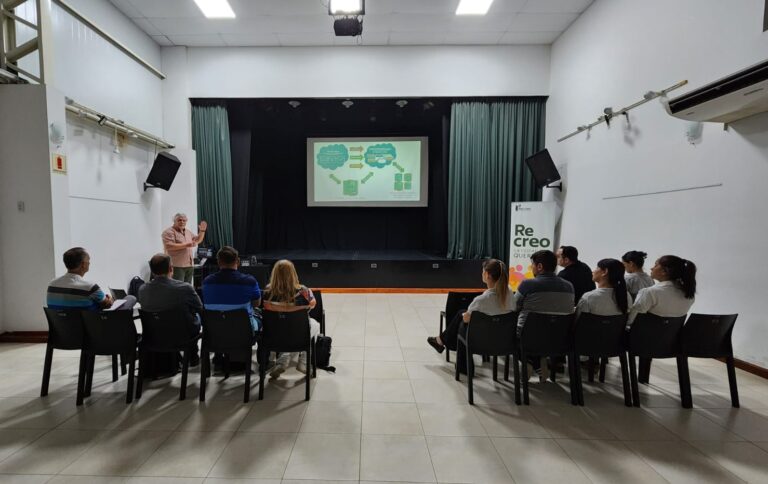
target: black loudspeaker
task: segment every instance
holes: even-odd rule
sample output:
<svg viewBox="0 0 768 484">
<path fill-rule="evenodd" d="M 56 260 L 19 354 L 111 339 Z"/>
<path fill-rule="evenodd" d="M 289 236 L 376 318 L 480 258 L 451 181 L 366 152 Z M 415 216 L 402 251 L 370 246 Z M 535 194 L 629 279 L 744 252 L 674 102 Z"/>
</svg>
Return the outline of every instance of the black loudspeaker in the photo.
<svg viewBox="0 0 768 484">
<path fill-rule="evenodd" d="M 147 179 L 144 184 L 144 191 L 148 188 L 160 188 L 168 191 L 180 167 L 181 163 L 177 157 L 167 152 L 160 152 L 157 156 L 154 162 Z"/>
<path fill-rule="evenodd" d="M 531 172 L 535 182 L 538 187 L 547 187 L 551 183 L 561 179 L 560 175 L 547 149 L 536 153 L 525 160 L 526 163 Z M 548 188 L 558 188 L 562 191 L 562 183 L 558 186 Z"/>
</svg>

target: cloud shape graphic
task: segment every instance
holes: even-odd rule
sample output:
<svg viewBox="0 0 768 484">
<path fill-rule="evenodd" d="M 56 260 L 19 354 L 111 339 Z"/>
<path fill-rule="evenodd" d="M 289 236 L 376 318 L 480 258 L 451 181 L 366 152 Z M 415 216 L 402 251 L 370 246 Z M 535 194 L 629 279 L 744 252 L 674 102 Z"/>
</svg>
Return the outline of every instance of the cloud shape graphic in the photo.
<svg viewBox="0 0 768 484">
<path fill-rule="evenodd" d="M 366 164 L 372 167 L 378 168 L 382 168 L 391 164 L 397 157 L 397 152 L 395 146 L 390 143 L 383 143 L 368 147 L 365 154 L 364 159 Z"/>
<path fill-rule="evenodd" d="M 348 149 L 342 144 L 336 144 L 322 147 L 316 156 L 316 160 L 319 166 L 326 169 L 334 170 L 344 165 L 348 161 L 349 157 Z"/>
</svg>

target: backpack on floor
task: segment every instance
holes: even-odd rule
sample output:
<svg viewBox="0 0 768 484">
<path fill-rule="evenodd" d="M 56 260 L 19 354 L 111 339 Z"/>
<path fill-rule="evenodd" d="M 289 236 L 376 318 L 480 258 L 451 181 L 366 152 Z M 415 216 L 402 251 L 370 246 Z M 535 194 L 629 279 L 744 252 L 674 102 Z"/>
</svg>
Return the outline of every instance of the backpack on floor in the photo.
<svg viewBox="0 0 768 484">
<path fill-rule="evenodd" d="M 128 294 L 138 298 L 139 288 L 146 282 L 140 277 L 135 275 L 130 282 L 128 288 Z"/>
<path fill-rule="evenodd" d="M 315 352 L 316 364 L 318 368 L 331 372 L 335 372 L 335 367 L 330 366 L 330 362 L 332 341 L 331 337 L 323 335 L 319 335 L 316 339 L 315 348 Z"/>
</svg>

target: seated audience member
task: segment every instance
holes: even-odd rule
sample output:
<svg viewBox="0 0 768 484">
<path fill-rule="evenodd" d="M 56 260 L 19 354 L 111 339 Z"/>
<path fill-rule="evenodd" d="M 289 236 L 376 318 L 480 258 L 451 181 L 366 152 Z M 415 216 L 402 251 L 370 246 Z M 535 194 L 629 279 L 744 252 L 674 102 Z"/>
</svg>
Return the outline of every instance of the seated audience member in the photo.
<svg viewBox="0 0 768 484">
<path fill-rule="evenodd" d="M 531 269 L 535 277 L 521 282 L 515 295 L 516 307 L 519 312 L 518 323 L 518 335 L 520 335 L 525 324 L 528 314 L 532 312 L 547 314 L 572 314 L 574 310 L 574 287 L 570 282 L 563 278 L 557 276 L 554 272 L 557 265 L 557 256 L 550 250 L 541 250 L 531 255 Z M 545 378 L 547 377 L 546 370 L 542 376 L 540 365 L 540 357 L 531 355 L 529 359 L 533 372 Z"/>
<path fill-rule="evenodd" d="M 654 285 L 640 290 L 635 301 L 630 310 L 628 325 L 632 323 L 638 314 L 649 313 L 663 317 L 680 317 L 686 315 L 695 301 L 696 283 L 696 267 L 694 263 L 673 255 L 666 255 L 659 258 L 651 269 L 650 274 L 658 282 Z"/>
<path fill-rule="evenodd" d="M 490 259 L 483 262 L 482 279 L 488 289 L 482 294 L 473 299 L 466 312 L 457 314 L 446 326 L 444 332 L 437 336 L 427 338 L 427 342 L 438 352 L 442 353 L 446 347 L 452 350 L 457 350 L 457 337 L 459 333 L 466 334 L 466 325 L 470 320 L 472 312 L 477 311 L 491 316 L 508 313 L 515 310 L 515 297 L 510 293 L 508 284 L 509 278 L 507 269 L 504 263 L 495 259 Z M 458 351 L 457 356 L 457 363 L 461 372 L 466 373 L 466 356 L 465 351 Z"/>
<path fill-rule="evenodd" d="M 150 259 L 149 264 L 152 275 L 152 279 L 140 287 L 138 300 L 143 310 L 155 312 L 173 310 L 178 310 L 184 313 L 189 324 L 188 329 L 190 337 L 196 336 L 200 330 L 200 323 L 199 314 L 203 307 L 202 303 L 191 284 L 173 279 L 173 269 L 170 256 L 165 254 L 156 254 Z M 196 366 L 199 362 L 199 356 L 196 354 L 191 357 L 191 366 Z"/>
<path fill-rule="evenodd" d="M 87 281 L 83 277 L 90 269 L 90 257 L 86 250 L 80 247 L 75 247 L 66 251 L 63 256 L 63 260 L 68 272 L 62 276 L 51 281 L 48 285 L 46 299 L 47 307 L 53 309 L 76 309 L 96 311 L 110 307 L 114 302 L 111 296 L 103 292 L 97 284 Z M 124 298 L 124 303 L 116 309 L 123 310 L 132 310 L 137 298 L 129 295 Z"/>
<path fill-rule="evenodd" d="M 311 290 L 305 286 L 301 285 L 293 263 L 288 260 L 279 260 L 274 266 L 271 273 L 269 282 L 263 294 L 264 304 L 264 309 L 281 312 L 308 311 L 315 307 L 317 303 Z M 270 375 L 273 378 L 278 378 L 283 372 L 287 370 L 294 353 L 281 353 Z M 296 370 L 303 373 L 307 373 L 307 357 L 306 352 L 300 352 Z M 313 340 L 320 334 L 320 323 L 309 317 L 310 335 Z"/>
<path fill-rule="evenodd" d="M 204 280 L 202 286 L 204 305 L 207 310 L 228 311 L 243 309 L 247 311 L 249 315 L 252 329 L 255 332 L 260 331 L 261 327 L 260 316 L 254 308 L 258 307 L 261 303 L 261 293 L 258 283 L 254 277 L 238 271 L 239 255 L 237 250 L 226 245 L 217 252 L 217 260 L 219 271 L 208 276 Z"/>
<path fill-rule="evenodd" d="M 633 298 L 636 298 L 640 289 L 653 286 L 654 283 L 652 277 L 643 271 L 644 262 L 647 256 L 646 252 L 636 251 L 630 251 L 621 256 L 626 272 L 625 278 L 628 291 Z"/>
<path fill-rule="evenodd" d="M 614 259 L 602 259 L 597 263 L 597 267 L 593 271 L 593 280 L 597 285 L 597 289 L 585 293 L 578 302 L 576 309 L 577 314 L 587 313 L 602 316 L 615 316 L 627 313 L 632 300 L 627 291 L 624 272 L 624 266 L 621 261 Z"/>
<path fill-rule="evenodd" d="M 557 263 L 563 268 L 557 275 L 566 280 L 572 284 L 574 289 L 574 304 L 578 302 L 584 293 L 595 289 L 595 284 L 592 279 L 592 272 L 588 265 L 578 259 L 578 251 L 575 247 L 569 246 L 561 246 L 557 252 Z"/>
</svg>

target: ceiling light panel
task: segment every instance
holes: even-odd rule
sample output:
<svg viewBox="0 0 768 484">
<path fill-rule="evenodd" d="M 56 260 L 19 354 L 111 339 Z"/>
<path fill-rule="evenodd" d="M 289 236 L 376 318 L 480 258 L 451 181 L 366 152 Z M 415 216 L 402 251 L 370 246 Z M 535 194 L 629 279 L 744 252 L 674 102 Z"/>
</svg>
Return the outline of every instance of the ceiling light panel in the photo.
<svg viewBox="0 0 768 484">
<path fill-rule="evenodd" d="M 461 0 L 458 6 L 456 11 L 456 15 L 485 15 L 488 11 L 493 1 L 494 0 Z"/>
<path fill-rule="evenodd" d="M 207 18 L 235 18 L 235 14 L 227 0 L 195 0 L 195 2 L 200 9 Z"/>
<path fill-rule="evenodd" d="M 364 0 L 329 0 L 329 15 L 362 15 L 365 13 L 364 8 Z"/>
</svg>

